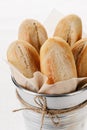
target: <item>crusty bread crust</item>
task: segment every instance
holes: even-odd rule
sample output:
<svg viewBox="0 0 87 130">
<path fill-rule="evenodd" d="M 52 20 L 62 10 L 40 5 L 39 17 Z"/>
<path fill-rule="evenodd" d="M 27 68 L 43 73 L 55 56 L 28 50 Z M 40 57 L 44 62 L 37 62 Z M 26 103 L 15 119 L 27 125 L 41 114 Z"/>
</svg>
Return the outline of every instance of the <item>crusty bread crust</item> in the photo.
<svg viewBox="0 0 87 130">
<path fill-rule="evenodd" d="M 48 38 L 47 33 L 43 25 L 37 21 L 32 19 L 27 19 L 23 21 L 19 28 L 18 37 L 19 40 L 23 40 L 28 42 L 34 46 L 39 53 L 40 48 L 42 45 L 46 40 Z"/>
<path fill-rule="evenodd" d="M 41 48 L 40 53 L 40 62 L 41 72 L 47 76 L 48 78 L 48 83 L 51 84 L 55 83 L 56 82 L 69 79 L 74 77 L 78 77 L 77 76 L 76 68 L 73 55 L 71 51 L 71 49 L 68 44 L 69 43 L 66 43 L 62 38 L 56 37 L 52 37 L 54 38 L 49 38 L 43 45 Z"/>
<path fill-rule="evenodd" d="M 76 15 L 72 15 L 74 14 L 70 15 L 69 15 L 65 17 L 57 24 L 54 34 L 54 36 L 58 36 L 63 38 L 66 42 L 68 42 L 71 47 L 76 41 L 80 40 L 78 39 L 81 39 L 82 35 L 82 23 L 80 18 Z"/>
<path fill-rule="evenodd" d="M 87 59 L 87 38 L 84 38 L 75 43 L 73 47 L 72 46 L 72 50 L 75 60 L 77 69 L 78 77 L 87 77 L 87 61 L 86 63 Z"/>
<path fill-rule="evenodd" d="M 35 48 L 25 41 L 14 41 L 9 47 L 7 52 L 7 56 L 8 62 L 9 62 L 13 65 L 26 77 L 30 78 L 32 77 L 34 72 L 40 70 L 40 66 L 39 55 Z"/>
</svg>

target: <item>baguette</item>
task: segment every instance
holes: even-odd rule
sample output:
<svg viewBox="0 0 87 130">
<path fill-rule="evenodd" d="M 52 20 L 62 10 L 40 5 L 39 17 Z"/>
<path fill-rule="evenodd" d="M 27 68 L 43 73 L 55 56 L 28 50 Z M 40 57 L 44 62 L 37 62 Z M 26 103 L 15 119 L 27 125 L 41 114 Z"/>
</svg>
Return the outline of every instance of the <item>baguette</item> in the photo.
<svg viewBox="0 0 87 130">
<path fill-rule="evenodd" d="M 69 42 L 67 43 L 71 46 L 77 41 L 80 39 L 81 39 L 82 35 L 82 23 L 80 18 L 76 15 L 72 15 L 74 14 L 70 15 L 69 15 L 65 17 L 60 21 L 59 22 L 56 27 L 54 34 L 54 36 L 58 36 L 63 38 L 66 42 Z"/>
<path fill-rule="evenodd" d="M 40 62 L 41 72 L 47 76 L 48 78 L 48 82 L 46 83 L 51 84 L 58 82 L 58 81 L 67 80 L 71 78 L 77 77 L 77 75 L 75 63 L 73 55 L 71 49 L 66 41 L 61 38 L 57 37 L 52 37 L 54 38 L 50 38 L 47 40 L 46 41 L 41 48 L 40 53 Z"/>
<path fill-rule="evenodd" d="M 34 72 L 40 70 L 40 64 L 39 55 L 35 48 L 30 44 L 25 41 L 20 41 L 16 40 L 18 41 L 14 41 L 9 47 L 7 51 L 7 56 L 8 62 L 15 66 L 25 77 L 30 78 L 32 77 Z"/>
<path fill-rule="evenodd" d="M 32 43 L 32 47 L 33 45 L 39 53 L 40 48 L 42 45 L 46 40 L 48 38 L 47 33 L 43 25 L 37 21 L 32 19 L 25 19 L 27 20 L 23 21 L 19 28 L 18 37 L 19 40 L 23 40 L 29 42 L 31 45 Z"/>
<path fill-rule="evenodd" d="M 76 44 L 72 46 L 72 50 L 75 60 L 77 70 L 78 76 L 79 77 L 87 77 L 87 38 L 84 38 L 82 39 L 75 43 Z"/>
</svg>

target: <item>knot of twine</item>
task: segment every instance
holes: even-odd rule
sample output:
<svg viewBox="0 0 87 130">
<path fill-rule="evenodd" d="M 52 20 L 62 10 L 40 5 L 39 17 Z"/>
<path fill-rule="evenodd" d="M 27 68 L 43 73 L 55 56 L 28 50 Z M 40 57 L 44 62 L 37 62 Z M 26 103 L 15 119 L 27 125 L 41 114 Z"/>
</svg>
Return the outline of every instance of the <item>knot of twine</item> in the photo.
<svg viewBox="0 0 87 130">
<path fill-rule="evenodd" d="M 35 103 L 41 108 L 42 118 L 41 126 L 40 130 L 42 130 L 42 128 L 44 120 L 44 116 L 47 115 L 48 115 L 52 122 L 55 126 L 59 126 L 60 122 L 60 119 L 58 115 L 57 116 L 58 112 L 55 116 L 55 113 L 51 112 L 47 107 L 47 104 L 46 97 L 38 96 L 37 95 L 34 99 Z"/>
<path fill-rule="evenodd" d="M 69 112 L 71 112 L 75 110 L 80 109 L 87 105 L 87 100 L 81 104 L 71 108 L 63 109 L 59 110 L 61 109 L 48 109 L 47 106 L 47 102 L 46 97 L 40 96 L 35 96 L 34 101 L 37 105 L 39 107 L 33 106 L 23 100 L 18 93 L 16 89 L 16 93 L 17 97 L 19 100 L 25 107 L 20 109 L 13 110 L 13 112 L 15 112 L 23 110 L 31 110 L 35 112 L 40 113 L 42 114 L 41 125 L 40 130 L 42 130 L 43 125 L 44 121 L 44 119 L 45 115 L 49 115 L 48 116 L 51 120 L 54 126 L 56 126 L 56 127 L 60 125 L 60 116 L 59 118 L 58 114 L 63 114 Z"/>
</svg>

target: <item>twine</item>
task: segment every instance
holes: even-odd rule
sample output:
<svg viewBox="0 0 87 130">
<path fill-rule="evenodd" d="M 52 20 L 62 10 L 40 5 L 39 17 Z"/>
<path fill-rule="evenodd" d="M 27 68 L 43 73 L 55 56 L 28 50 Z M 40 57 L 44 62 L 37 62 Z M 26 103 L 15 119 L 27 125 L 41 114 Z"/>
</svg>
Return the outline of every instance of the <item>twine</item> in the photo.
<svg viewBox="0 0 87 130">
<path fill-rule="evenodd" d="M 44 121 L 44 119 L 45 115 L 49 115 L 48 116 L 51 120 L 54 126 L 56 126 L 56 127 L 60 125 L 60 116 L 59 118 L 58 114 L 63 114 L 75 111 L 84 107 L 87 105 L 87 100 L 80 104 L 76 106 L 70 108 L 64 109 L 49 109 L 47 108 L 47 104 L 46 97 L 39 96 L 35 96 L 34 101 L 38 106 L 39 107 L 33 106 L 24 101 L 20 96 L 17 91 L 16 89 L 16 93 L 17 97 L 19 100 L 25 107 L 20 109 L 13 110 L 13 112 L 15 112 L 23 110 L 31 110 L 35 112 L 40 113 L 42 114 L 41 125 L 40 130 L 42 130 L 43 125 Z M 54 120 L 57 119 L 57 121 Z"/>
</svg>

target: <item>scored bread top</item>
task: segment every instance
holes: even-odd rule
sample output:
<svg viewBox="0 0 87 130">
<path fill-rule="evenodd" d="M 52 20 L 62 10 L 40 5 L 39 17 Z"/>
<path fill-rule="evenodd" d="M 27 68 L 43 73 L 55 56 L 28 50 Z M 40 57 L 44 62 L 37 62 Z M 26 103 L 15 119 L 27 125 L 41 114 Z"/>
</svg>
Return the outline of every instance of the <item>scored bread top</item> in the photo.
<svg viewBox="0 0 87 130">
<path fill-rule="evenodd" d="M 13 65 L 26 77 L 30 78 L 32 77 L 34 72 L 40 70 L 40 66 L 39 55 L 35 48 L 31 45 L 25 41 L 17 41 L 19 40 L 15 41 L 9 46 L 7 53 L 7 57 L 8 61 L 9 62 Z"/>
<path fill-rule="evenodd" d="M 48 78 L 48 83 L 50 84 L 60 81 L 69 79 L 74 77 L 78 77 L 77 76 L 76 68 L 73 55 L 71 51 L 71 49 L 68 44 L 69 43 L 66 43 L 62 38 L 56 37 L 52 37 L 54 38 L 50 38 L 47 40 L 46 41 L 41 48 L 40 53 L 40 62 L 41 72 L 47 76 Z"/>
<path fill-rule="evenodd" d="M 40 48 L 42 45 L 46 40 L 48 38 L 47 33 L 43 25 L 36 20 L 32 19 L 27 19 L 25 20 L 21 23 L 21 24 L 19 28 L 18 37 L 19 40 L 23 40 L 28 42 L 34 46 L 39 53 Z"/>
<path fill-rule="evenodd" d="M 71 47 L 76 41 L 79 41 L 77 40 L 81 39 L 82 35 L 82 23 L 80 17 L 76 16 L 78 15 L 70 14 L 72 15 L 69 15 L 65 17 L 61 20 L 59 22 L 56 27 L 54 34 L 54 36 L 58 36 L 63 38 L 66 42 L 68 42 Z"/>
</svg>

